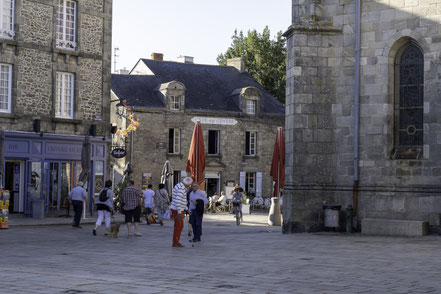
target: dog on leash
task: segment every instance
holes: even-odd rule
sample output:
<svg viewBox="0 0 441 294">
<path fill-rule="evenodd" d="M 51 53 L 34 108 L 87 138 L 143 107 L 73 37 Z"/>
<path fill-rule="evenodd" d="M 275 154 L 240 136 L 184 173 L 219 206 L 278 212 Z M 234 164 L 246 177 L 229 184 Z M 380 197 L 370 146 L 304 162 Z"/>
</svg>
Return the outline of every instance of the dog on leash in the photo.
<svg viewBox="0 0 441 294">
<path fill-rule="evenodd" d="M 120 223 L 116 223 L 116 224 L 111 225 L 109 235 L 110 237 L 117 238 L 119 237 L 119 232 L 121 224 Z"/>
</svg>

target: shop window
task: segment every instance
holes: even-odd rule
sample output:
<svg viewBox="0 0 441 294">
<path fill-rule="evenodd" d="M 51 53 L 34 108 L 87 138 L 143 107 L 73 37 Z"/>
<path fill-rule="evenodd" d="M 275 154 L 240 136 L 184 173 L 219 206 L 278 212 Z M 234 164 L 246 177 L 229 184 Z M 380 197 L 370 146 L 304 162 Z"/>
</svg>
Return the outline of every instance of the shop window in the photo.
<svg viewBox="0 0 441 294">
<path fill-rule="evenodd" d="M 208 133 L 208 154 L 211 155 L 218 155 L 219 153 L 219 131 L 217 130 L 209 130 Z"/>
<path fill-rule="evenodd" d="M 181 98 L 181 96 L 170 96 L 170 108 L 173 110 L 180 110 Z"/>
<path fill-rule="evenodd" d="M 246 100 L 246 113 L 252 115 L 254 115 L 256 112 L 256 101 L 254 100 Z"/>
<path fill-rule="evenodd" d="M 169 153 L 172 154 L 180 154 L 180 129 L 169 128 Z"/>
<path fill-rule="evenodd" d="M 257 136 L 257 132 L 247 131 L 245 141 L 246 139 L 245 150 L 245 155 L 251 156 L 255 156 L 256 154 Z"/>
<path fill-rule="evenodd" d="M 0 112 L 9 113 L 11 112 L 11 98 L 12 78 L 12 65 L 6 64 L 0 64 Z"/>
<path fill-rule="evenodd" d="M 57 72 L 56 91 L 55 111 L 56 117 L 63 118 L 73 118 L 74 93 L 74 74 L 70 73 L 62 72 Z"/>
<path fill-rule="evenodd" d="M 14 0 L 0 0 L 0 38 L 11 39 L 13 39 L 15 35 L 14 28 Z"/>
<path fill-rule="evenodd" d="M 56 29 L 57 35 L 56 46 L 60 48 L 66 49 L 75 50 L 77 46 L 76 41 L 76 13 L 77 5 L 76 1 L 68 0 L 58 0 L 57 8 Z"/>
<path fill-rule="evenodd" d="M 396 88 L 397 92 L 395 106 L 395 147 L 394 158 L 399 159 L 417 159 L 422 151 L 423 139 L 424 92 L 424 60 L 422 52 L 416 44 L 410 42 L 403 47 L 397 56 L 395 68 L 396 72 Z"/>
</svg>

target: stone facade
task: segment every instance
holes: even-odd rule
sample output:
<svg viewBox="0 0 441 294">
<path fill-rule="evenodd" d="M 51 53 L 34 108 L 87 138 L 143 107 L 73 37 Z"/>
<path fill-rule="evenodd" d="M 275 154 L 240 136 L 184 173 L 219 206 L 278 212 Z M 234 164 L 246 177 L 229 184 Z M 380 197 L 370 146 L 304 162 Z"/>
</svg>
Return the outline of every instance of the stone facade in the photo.
<svg viewBox="0 0 441 294">
<path fill-rule="evenodd" d="M 112 99 L 126 99 L 128 107 L 140 124 L 133 135 L 133 154 L 130 154 L 130 132 L 125 139 L 119 136 L 114 136 L 114 145 L 125 146 L 128 153 L 124 160 L 113 160 L 113 166 L 117 174 L 123 173 L 132 157 L 133 177 L 136 186 L 142 188 L 145 175 L 150 175 L 151 182 L 156 189 L 161 180 L 161 173 L 165 162 L 169 160 L 174 171 L 174 185 L 186 174 L 186 167 L 195 121 L 201 121 L 205 145 L 206 162 L 205 169 L 206 191 L 210 197 L 216 192 L 225 191 L 229 196 L 229 192 L 237 183 L 253 196 L 272 197 L 272 180 L 270 170 L 277 128 L 284 125 L 284 106 L 274 98 L 246 73 L 233 67 L 224 67 L 208 65 L 184 64 L 176 62 L 144 60 L 142 58 L 132 70 L 130 75 L 112 75 Z M 126 117 L 115 115 L 116 111 L 112 106 L 112 122 L 120 129 L 125 129 L 127 125 Z M 255 111 L 248 112 L 246 103 L 255 105 Z M 246 148 L 250 146 L 256 137 L 255 152 Z M 239 79 L 233 84 L 230 79 Z M 174 101 L 175 97 L 180 97 L 178 102 Z M 179 72 L 178 79 L 173 75 Z M 212 85 L 214 79 L 218 84 Z M 209 132 L 212 136 L 209 141 Z M 212 137 L 217 136 L 217 140 Z"/>
<path fill-rule="evenodd" d="M 240 172 L 261 173 L 262 182 L 260 194 L 265 197 L 271 196 L 272 190 L 272 180 L 269 174 L 277 128 L 283 125 L 283 118 L 267 118 L 244 119 L 240 117 L 216 113 L 204 113 L 203 117 L 212 118 L 225 118 L 237 120 L 237 125 L 202 124 L 206 153 L 206 163 L 205 174 L 219 174 L 219 190 L 224 191 L 227 182 L 240 184 Z M 185 171 L 189 149 L 193 133 L 194 123 L 192 119 L 196 117 L 201 117 L 201 113 L 190 111 L 175 113 L 168 111 L 142 110 L 134 108 L 134 113 L 140 124 L 138 129 L 134 132 L 133 177 L 135 181 L 135 185 L 141 188 L 143 173 L 152 173 L 152 183 L 155 189 L 160 182 L 162 169 L 166 160 L 170 161 L 173 169 L 180 172 Z M 256 131 L 258 135 L 257 144 L 257 156 L 245 156 L 245 131 Z M 180 154 L 172 154 L 168 152 L 170 128 L 178 128 L 181 132 Z M 208 137 L 208 130 L 218 130 L 220 138 L 219 145 L 219 155 L 207 155 Z M 130 136 L 126 146 L 128 153 L 125 163 L 130 159 Z M 121 163 L 114 166 L 125 166 Z"/>
<path fill-rule="evenodd" d="M 111 33 L 112 0 L 77 1 L 77 27 L 76 31 L 77 47 L 73 50 L 63 49 L 56 45 L 56 1 L 28 0 L 16 0 L 14 6 L 14 22 L 15 38 L 0 38 L 0 62 L 12 65 L 11 113 L 0 113 L 1 130 L 33 132 L 32 120 L 41 119 L 41 132 L 46 133 L 58 133 L 76 135 L 87 135 L 92 124 L 97 125 L 97 136 L 109 137 L 110 109 L 109 105 L 110 97 Z M 74 112 L 74 120 L 56 119 L 54 115 L 54 97 L 56 89 L 55 80 L 57 71 L 75 73 Z"/>
<path fill-rule="evenodd" d="M 288 54 L 287 64 L 286 135 L 287 160 L 284 207 L 284 232 L 314 231 L 323 229 L 323 203 L 346 206 L 350 204 L 354 206 L 358 223 L 364 218 L 415 220 L 430 221 L 431 229 L 437 229 L 434 215 L 441 213 L 441 161 L 439 140 L 441 129 L 437 98 L 441 84 L 438 77 L 441 70 L 441 39 L 439 35 L 441 16 L 439 1 L 373 1 L 361 0 L 359 59 L 357 53 L 356 0 L 294 0 L 292 6 L 293 15 L 292 24 L 286 33 Z M 411 43 L 422 53 L 424 79 L 422 89 L 423 102 L 421 106 L 423 141 L 417 146 L 402 146 L 398 143 L 401 121 L 399 117 L 400 102 L 399 65 L 402 53 Z M 359 85 L 354 81 L 359 73 Z M 413 134 L 413 125 L 407 132 Z"/>
<path fill-rule="evenodd" d="M 67 199 L 68 193 L 81 179 L 88 192 L 86 208 L 89 214 L 93 212 L 93 195 L 97 196 L 105 181 L 109 178 L 108 151 L 110 139 L 110 100 L 112 0 L 80 0 L 76 1 L 32 0 L 15 0 L 3 1 L 2 24 L 0 31 L 0 130 L 4 130 L 5 138 L 4 142 L 5 158 L 4 170 L 0 171 L 0 187 L 11 191 L 11 199 L 8 212 L 31 215 L 38 210 L 33 205 L 38 202 L 46 215 L 66 215 L 69 208 Z M 89 136 L 91 154 L 89 173 L 81 173 L 86 168 L 81 164 L 83 145 L 86 136 Z M 8 11 L 6 4 L 12 2 L 12 13 Z M 60 11 L 59 4 L 64 5 Z"/>
</svg>

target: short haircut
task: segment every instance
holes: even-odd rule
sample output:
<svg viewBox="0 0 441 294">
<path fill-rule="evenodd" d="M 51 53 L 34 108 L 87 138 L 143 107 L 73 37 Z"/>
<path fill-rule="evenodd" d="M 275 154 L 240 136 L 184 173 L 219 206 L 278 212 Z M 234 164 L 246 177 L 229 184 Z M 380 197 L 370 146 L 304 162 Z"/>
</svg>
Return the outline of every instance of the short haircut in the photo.
<svg viewBox="0 0 441 294">
<path fill-rule="evenodd" d="M 112 181 L 111 180 L 107 180 L 105 183 L 105 187 L 108 188 L 112 187 Z"/>
<path fill-rule="evenodd" d="M 185 177 L 182 182 L 183 182 L 184 185 L 188 185 L 187 186 L 192 184 L 193 180 L 191 177 Z"/>
<path fill-rule="evenodd" d="M 128 179 L 128 184 L 133 185 L 134 185 L 134 180 L 130 179 L 129 181 Z"/>
<path fill-rule="evenodd" d="M 152 188 L 153 187 L 151 183 L 150 185 L 149 183 L 148 188 Z"/>
</svg>

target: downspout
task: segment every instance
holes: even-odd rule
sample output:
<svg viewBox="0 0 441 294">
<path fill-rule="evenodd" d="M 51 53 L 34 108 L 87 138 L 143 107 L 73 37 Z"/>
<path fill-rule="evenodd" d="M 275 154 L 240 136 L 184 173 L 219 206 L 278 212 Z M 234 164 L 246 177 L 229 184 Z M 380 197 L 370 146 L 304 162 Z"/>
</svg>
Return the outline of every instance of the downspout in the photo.
<svg viewBox="0 0 441 294">
<path fill-rule="evenodd" d="M 356 24 L 355 41 L 355 74 L 354 97 L 354 134 L 353 155 L 354 171 L 353 194 L 353 208 L 354 216 L 358 215 L 357 214 L 358 208 L 358 198 L 359 176 L 359 97 L 360 89 L 359 91 L 360 71 L 360 20 L 360 0 L 356 0 L 356 4 L 355 7 L 356 11 L 355 20 Z"/>
</svg>

